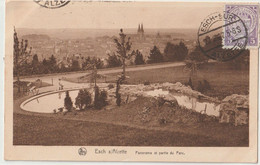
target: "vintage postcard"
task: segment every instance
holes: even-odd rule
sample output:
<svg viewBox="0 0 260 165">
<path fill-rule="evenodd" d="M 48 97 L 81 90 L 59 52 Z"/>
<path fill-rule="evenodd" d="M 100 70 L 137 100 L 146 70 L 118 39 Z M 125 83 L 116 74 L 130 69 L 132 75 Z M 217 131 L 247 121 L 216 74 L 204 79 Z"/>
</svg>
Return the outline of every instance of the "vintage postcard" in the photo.
<svg viewBox="0 0 260 165">
<path fill-rule="evenodd" d="M 111 1 L 94 2 L 85 0 L 78 1 L 66 0 L 6 0 L 5 71 L 5 151 L 4 156 L 6 160 L 47 160 L 70 161 L 138 161 L 163 162 L 257 162 L 258 64 L 259 24 L 259 3 L 225 2 L 157 2 Z"/>
</svg>

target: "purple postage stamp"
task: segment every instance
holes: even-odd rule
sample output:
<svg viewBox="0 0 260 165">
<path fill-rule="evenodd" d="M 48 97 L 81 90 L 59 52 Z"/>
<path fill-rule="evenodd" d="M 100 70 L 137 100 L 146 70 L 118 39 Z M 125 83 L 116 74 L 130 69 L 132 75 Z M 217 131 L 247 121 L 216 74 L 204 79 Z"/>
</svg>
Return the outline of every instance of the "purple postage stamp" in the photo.
<svg viewBox="0 0 260 165">
<path fill-rule="evenodd" d="M 258 5 L 225 5 L 225 11 L 229 14 L 233 14 L 239 17 L 244 23 L 247 29 L 247 36 L 248 38 L 247 47 L 257 47 L 258 45 L 258 9 Z M 224 46 L 234 46 L 235 42 L 232 41 L 237 40 L 233 38 L 235 35 L 236 37 L 240 30 L 235 27 L 230 28 L 230 26 L 226 26 L 225 29 L 224 36 Z M 225 22 L 226 25 L 229 22 Z"/>
</svg>

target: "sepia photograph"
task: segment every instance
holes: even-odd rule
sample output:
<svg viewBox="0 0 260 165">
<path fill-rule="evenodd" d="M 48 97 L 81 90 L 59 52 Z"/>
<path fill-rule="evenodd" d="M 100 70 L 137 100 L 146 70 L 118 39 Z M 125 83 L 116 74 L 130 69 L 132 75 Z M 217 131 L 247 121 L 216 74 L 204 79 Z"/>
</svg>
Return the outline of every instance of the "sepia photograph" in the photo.
<svg viewBox="0 0 260 165">
<path fill-rule="evenodd" d="M 76 146 L 75 153 L 82 156 L 89 155 L 90 150 L 87 146 L 93 147 L 93 154 L 125 154 L 123 149 L 104 149 L 96 146 L 113 147 L 179 147 L 183 148 L 200 147 L 207 149 L 214 147 L 222 149 L 237 147 L 248 148 L 253 144 L 257 145 L 255 138 L 257 131 L 257 92 L 258 66 L 259 4 L 244 3 L 154 2 L 108 2 L 36 0 L 28 1 L 11 1 L 6 2 L 6 23 L 8 28 L 6 38 L 7 49 L 6 54 L 6 84 L 5 88 L 6 98 L 5 114 L 9 115 L 8 128 L 8 140 L 11 146 L 20 147 L 29 147 Z M 133 155 L 149 155 L 148 151 L 134 150 Z M 191 155 L 186 152 L 174 151 L 175 155 Z M 251 142 L 251 133 L 255 133 Z M 170 151 L 162 154 L 171 155 Z"/>
</svg>

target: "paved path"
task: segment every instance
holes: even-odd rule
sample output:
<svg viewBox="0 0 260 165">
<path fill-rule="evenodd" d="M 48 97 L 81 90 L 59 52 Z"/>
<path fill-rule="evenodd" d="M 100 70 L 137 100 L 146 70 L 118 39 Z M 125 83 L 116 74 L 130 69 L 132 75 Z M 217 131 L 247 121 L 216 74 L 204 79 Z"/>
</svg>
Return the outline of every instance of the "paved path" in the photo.
<svg viewBox="0 0 260 165">
<path fill-rule="evenodd" d="M 61 79 L 63 77 L 69 78 L 73 78 L 83 76 L 90 72 L 91 71 L 88 71 L 84 72 L 73 73 L 61 74 L 56 74 L 44 76 L 34 77 L 20 79 L 23 81 L 28 81 L 32 82 L 38 79 L 40 79 L 44 82 L 51 84 L 53 84 L 53 86 L 44 87 L 40 89 L 40 93 L 48 91 L 57 90 L 58 90 L 59 86 L 59 79 Z M 174 63 L 167 63 L 155 65 L 151 65 L 134 67 L 130 67 L 126 69 L 127 72 L 136 71 L 148 70 L 153 69 L 157 69 L 171 67 L 183 66 L 186 64 L 183 62 L 178 62 Z M 88 84 L 76 83 L 74 83 L 66 81 L 62 81 L 62 85 L 63 84 L 65 88 L 75 88 L 84 87 L 88 86 Z M 105 70 L 103 69 L 98 71 L 99 74 L 104 74 L 121 73 L 123 69 L 119 68 L 115 68 L 117 69 L 111 69 Z"/>
</svg>

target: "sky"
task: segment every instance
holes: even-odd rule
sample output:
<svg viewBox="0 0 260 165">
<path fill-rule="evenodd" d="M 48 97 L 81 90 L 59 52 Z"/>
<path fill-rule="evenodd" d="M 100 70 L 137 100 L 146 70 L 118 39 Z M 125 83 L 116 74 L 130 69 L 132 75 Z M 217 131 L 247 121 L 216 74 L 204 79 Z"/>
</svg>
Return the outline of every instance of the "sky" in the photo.
<svg viewBox="0 0 260 165">
<path fill-rule="evenodd" d="M 128 28 L 136 28 L 139 23 L 143 23 L 146 28 L 199 28 L 200 24 L 207 15 L 219 11 L 223 11 L 224 8 L 222 3 L 192 3 L 188 2 L 184 3 L 154 2 L 87 2 L 71 2 L 66 6 L 56 9 L 50 9 L 44 8 L 32 1 L 11 1 L 7 3 L 6 12 L 6 19 L 10 24 L 19 28 L 42 28 L 46 29 L 67 28 L 77 28 L 100 29 L 109 29 Z"/>
</svg>

